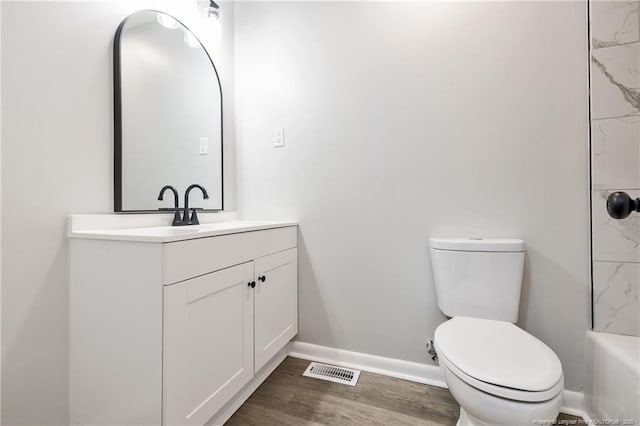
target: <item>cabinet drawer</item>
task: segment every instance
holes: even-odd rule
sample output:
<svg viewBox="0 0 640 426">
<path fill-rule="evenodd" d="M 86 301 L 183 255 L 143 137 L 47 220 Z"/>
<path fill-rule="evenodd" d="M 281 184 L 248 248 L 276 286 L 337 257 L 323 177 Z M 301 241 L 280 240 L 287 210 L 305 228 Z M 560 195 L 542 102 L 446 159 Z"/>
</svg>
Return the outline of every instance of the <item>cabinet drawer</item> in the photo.
<svg viewBox="0 0 640 426">
<path fill-rule="evenodd" d="M 169 243 L 163 245 L 163 284 L 167 285 L 225 268 L 297 246 L 297 226 L 286 227 L 241 233 Z"/>
</svg>

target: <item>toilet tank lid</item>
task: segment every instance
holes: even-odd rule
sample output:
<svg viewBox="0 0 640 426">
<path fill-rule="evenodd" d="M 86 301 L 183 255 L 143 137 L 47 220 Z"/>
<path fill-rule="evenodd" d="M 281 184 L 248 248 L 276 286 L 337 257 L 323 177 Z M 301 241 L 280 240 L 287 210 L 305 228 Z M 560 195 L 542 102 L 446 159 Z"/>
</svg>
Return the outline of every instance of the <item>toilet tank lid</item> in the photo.
<svg viewBox="0 0 640 426">
<path fill-rule="evenodd" d="M 523 252 L 525 248 L 523 239 L 513 238 L 496 239 L 476 238 L 430 238 L 430 247 L 434 249 L 454 251 L 467 251 L 490 252 Z"/>
</svg>

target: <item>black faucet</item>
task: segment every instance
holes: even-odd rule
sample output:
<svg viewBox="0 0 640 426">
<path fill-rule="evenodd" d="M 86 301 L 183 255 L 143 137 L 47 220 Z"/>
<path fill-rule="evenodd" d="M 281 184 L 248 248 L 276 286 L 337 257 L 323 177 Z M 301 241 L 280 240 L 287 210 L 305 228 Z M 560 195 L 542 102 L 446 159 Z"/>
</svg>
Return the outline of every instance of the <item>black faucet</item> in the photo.
<svg viewBox="0 0 640 426">
<path fill-rule="evenodd" d="M 200 185 L 196 184 L 192 184 L 187 188 L 185 192 L 183 212 L 182 222 L 175 225 L 198 225 L 199 222 L 195 208 L 189 208 L 189 195 L 191 191 L 195 188 L 199 188 L 203 195 L 203 199 L 209 199 L 208 193 L 205 188 Z M 189 210 L 193 211 L 189 219 Z"/>
<path fill-rule="evenodd" d="M 178 202 L 179 196 L 177 190 L 173 187 L 169 185 L 165 185 L 161 190 L 158 197 L 158 201 L 162 201 L 164 196 L 165 191 L 170 190 L 173 192 L 174 198 L 174 208 L 159 208 L 162 210 L 175 211 L 172 226 L 177 226 L 182 220 L 180 216 L 179 200 Z"/>
<path fill-rule="evenodd" d="M 162 188 L 158 197 L 159 202 L 163 200 L 164 194 L 167 190 L 172 190 L 174 197 L 174 208 L 160 208 L 161 211 L 173 211 L 175 212 L 172 226 L 199 225 L 199 222 L 196 211 L 198 209 L 189 207 L 189 195 L 192 189 L 197 188 L 201 190 L 204 199 L 210 199 L 205 188 L 197 184 L 193 184 L 188 187 L 185 192 L 185 197 L 184 206 L 182 210 L 182 216 L 181 214 L 181 210 L 179 206 L 179 196 L 177 191 L 174 187 L 167 185 Z M 191 215 L 189 218 L 189 210 L 191 210 Z"/>
</svg>

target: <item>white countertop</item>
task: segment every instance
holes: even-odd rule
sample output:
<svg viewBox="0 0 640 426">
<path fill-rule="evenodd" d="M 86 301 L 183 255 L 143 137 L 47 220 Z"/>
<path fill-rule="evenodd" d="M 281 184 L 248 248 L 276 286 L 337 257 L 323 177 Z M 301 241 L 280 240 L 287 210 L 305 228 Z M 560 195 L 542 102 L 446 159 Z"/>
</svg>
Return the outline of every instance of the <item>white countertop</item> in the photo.
<svg viewBox="0 0 640 426">
<path fill-rule="evenodd" d="M 69 216 L 68 237 L 74 239 L 89 239 L 146 242 L 164 243 L 238 233 L 293 226 L 298 224 L 294 221 L 253 221 L 233 220 L 186 226 L 155 226 L 117 227 L 112 226 L 91 228 L 91 221 L 86 220 L 88 216 Z M 100 225 L 96 220 L 95 225 Z"/>
</svg>

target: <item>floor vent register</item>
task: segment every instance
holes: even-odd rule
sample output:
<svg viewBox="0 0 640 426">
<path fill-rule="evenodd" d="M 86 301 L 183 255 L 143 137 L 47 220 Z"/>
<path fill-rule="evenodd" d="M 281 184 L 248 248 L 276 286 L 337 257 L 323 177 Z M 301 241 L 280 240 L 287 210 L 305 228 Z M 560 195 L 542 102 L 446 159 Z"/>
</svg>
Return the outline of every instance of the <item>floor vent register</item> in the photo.
<svg viewBox="0 0 640 426">
<path fill-rule="evenodd" d="M 356 386 L 360 374 L 359 370 L 346 368 L 323 364 L 315 362 L 311 362 L 310 364 L 303 374 L 305 376 L 315 378 L 332 382 L 344 384 L 352 386 Z"/>
</svg>

